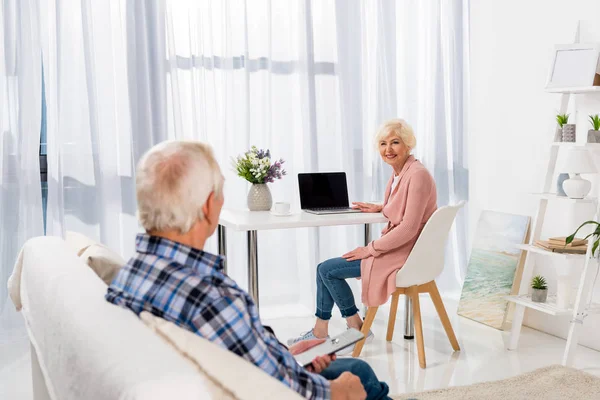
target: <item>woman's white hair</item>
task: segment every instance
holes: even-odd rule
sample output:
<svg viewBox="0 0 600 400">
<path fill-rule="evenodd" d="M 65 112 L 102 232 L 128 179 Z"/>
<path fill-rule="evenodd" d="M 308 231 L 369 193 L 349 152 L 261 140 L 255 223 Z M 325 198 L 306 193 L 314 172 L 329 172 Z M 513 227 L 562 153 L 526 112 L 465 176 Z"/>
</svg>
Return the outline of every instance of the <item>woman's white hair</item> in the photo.
<svg viewBox="0 0 600 400">
<path fill-rule="evenodd" d="M 222 196 L 223 177 L 210 147 L 204 143 L 192 141 L 167 141 L 159 144 L 150 149 L 140 160 L 137 167 L 136 182 L 136 188 L 138 208 L 138 218 L 146 231 L 154 231 L 177 230 L 182 234 L 188 232 L 197 220 L 201 220 L 205 217 L 202 208 L 210 194 L 214 192 L 218 196 Z"/>
<path fill-rule="evenodd" d="M 379 143 L 383 140 L 391 133 L 401 139 L 405 146 L 408 146 L 409 152 L 416 147 L 416 138 L 412 128 L 405 120 L 401 119 L 391 119 L 383 124 L 379 129 L 377 133 L 375 138 L 375 142 L 376 146 L 379 146 Z"/>
</svg>

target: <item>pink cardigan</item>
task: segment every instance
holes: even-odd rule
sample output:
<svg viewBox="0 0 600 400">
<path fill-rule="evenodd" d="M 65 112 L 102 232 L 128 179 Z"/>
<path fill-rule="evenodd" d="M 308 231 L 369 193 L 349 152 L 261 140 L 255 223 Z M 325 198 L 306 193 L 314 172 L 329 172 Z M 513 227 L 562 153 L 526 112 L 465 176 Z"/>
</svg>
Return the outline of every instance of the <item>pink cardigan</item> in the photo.
<svg viewBox="0 0 600 400">
<path fill-rule="evenodd" d="M 406 162 L 400 174 L 399 182 L 393 193 L 390 193 L 393 180 L 393 175 L 387 185 L 383 209 L 383 214 L 388 220 L 387 226 L 383 229 L 381 238 L 373 241 L 367 246 L 371 257 L 361 260 L 362 302 L 368 306 L 378 306 L 384 304 L 396 288 L 396 272 L 402 268 L 425 224 L 437 208 L 436 200 L 437 196 L 435 182 L 428 170 L 411 155 Z"/>
</svg>

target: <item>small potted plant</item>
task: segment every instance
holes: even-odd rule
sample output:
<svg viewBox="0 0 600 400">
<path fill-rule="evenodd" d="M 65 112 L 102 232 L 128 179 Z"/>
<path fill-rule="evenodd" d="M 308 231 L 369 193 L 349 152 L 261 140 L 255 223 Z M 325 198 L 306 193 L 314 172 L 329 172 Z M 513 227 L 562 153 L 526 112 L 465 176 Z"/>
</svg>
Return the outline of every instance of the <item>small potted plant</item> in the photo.
<svg viewBox="0 0 600 400">
<path fill-rule="evenodd" d="M 568 124 L 569 114 L 558 114 L 557 117 L 557 121 L 562 129 L 562 142 L 576 142 L 576 124 Z"/>
<path fill-rule="evenodd" d="M 538 275 L 533 278 L 531 283 L 532 293 L 532 301 L 535 302 L 545 303 L 547 299 L 548 290 L 546 281 L 544 277 Z"/>
<path fill-rule="evenodd" d="M 252 184 L 247 196 L 247 206 L 250 211 L 267 211 L 271 209 L 272 205 L 272 195 L 266 183 L 272 183 L 277 179 L 281 179 L 287 172 L 281 167 L 285 160 L 281 159 L 272 163 L 270 150 L 259 150 L 256 146 L 252 146 L 250 150 L 243 154 L 232 160 L 233 167 L 238 175 Z"/>
<path fill-rule="evenodd" d="M 556 120 L 558 124 L 558 126 L 556 130 L 554 141 L 557 142 L 562 142 L 562 129 L 564 125 L 568 122 L 569 114 L 559 114 L 557 115 L 556 116 Z"/>
<path fill-rule="evenodd" d="M 589 115 L 590 123 L 592 124 L 593 128 L 588 131 L 588 135 L 587 140 L 588 143 L 600 143 L 600 116 L 597 114 L 593 115 Z"/>
</svg>

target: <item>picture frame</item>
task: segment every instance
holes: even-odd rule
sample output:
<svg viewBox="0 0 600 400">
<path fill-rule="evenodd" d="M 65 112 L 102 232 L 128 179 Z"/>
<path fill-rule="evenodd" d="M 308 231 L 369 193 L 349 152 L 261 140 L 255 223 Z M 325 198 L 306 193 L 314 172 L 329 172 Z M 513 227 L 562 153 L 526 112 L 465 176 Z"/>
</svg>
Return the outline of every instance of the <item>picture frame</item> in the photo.
<svg viewBox="0 0 600 400">
<path fill-rule="evenodd" d="M 528 242 L 531 217 L 488 210 L 483 210 L 480 215 L 461 293 L 457 314 L 464 317 L 499 330 L 506 330 L 511 324 L 515 306 L 505 298 L 518 293 L 522 278 L 524 263 L 524 253 L 517 246 Z"/>
<path fill-rule="evenodd" d="M 546 84 L 546 89 L 571 89 L 594 86 L 600 86 L 599 62 L 600 56 L 600 43 L 575 43 L 571 44 L 555 45 L 552 60 L 550 66 Z"/>
</svg>

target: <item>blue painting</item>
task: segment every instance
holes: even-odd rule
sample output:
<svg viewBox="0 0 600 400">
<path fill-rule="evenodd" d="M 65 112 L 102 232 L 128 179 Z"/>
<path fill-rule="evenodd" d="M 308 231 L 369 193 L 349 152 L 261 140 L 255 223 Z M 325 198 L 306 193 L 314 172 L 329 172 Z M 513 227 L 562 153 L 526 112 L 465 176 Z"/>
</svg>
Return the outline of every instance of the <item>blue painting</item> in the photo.
<svg viewBox="0 0 600 400">
<path fill-rule="evenodd" d="M 501 330 L 505 320 L 508 303 L 505 297 L 510 295 L 518 268 L 522 251 L 515 246 L 525 243 L 530 217 L 490 211 L 483 211 L 480 216 L 459 304 L 458 314 L 465 317 Z"/>
</svg>

